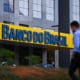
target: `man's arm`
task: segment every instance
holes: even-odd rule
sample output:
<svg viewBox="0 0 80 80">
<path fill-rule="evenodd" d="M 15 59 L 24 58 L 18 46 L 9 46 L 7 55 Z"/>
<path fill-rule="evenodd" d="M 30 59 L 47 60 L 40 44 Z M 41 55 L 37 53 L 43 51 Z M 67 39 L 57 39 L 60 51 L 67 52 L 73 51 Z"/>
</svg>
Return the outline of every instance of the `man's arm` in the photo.
<svg viewBox="0 0 80 80">
<path fill-rule="evenodd" d="M 80 47 L 80 34 L 76 33 L 75 35 L 74 33 L 74 48 L 79 49 Z"/>
</svg>

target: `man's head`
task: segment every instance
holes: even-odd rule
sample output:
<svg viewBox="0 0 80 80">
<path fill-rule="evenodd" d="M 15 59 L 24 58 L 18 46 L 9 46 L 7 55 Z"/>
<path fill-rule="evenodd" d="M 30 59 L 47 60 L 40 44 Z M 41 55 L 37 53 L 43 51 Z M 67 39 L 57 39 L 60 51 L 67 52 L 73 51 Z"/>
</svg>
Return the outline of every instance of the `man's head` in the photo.
<svg viewBox="0 0 80 80">
<path fill-rule="evenodd" d="M 72 21 L 70 25 L 71 25 L 71 29 L 73 33 L 77 30 L 79 29 L 79 23 L 76 21 Z"/>
</svg>

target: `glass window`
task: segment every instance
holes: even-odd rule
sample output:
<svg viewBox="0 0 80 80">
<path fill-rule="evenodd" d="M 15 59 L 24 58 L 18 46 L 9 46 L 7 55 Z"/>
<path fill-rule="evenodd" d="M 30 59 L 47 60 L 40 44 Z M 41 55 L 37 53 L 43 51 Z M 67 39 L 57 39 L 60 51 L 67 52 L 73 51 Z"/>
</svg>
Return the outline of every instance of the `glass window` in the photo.
<svg viewBox="0 0 80 80">
<path fill-rule="evenodd" d="M 14 0 L 4 0 L 4 10 L 5 12 L 9 12 L 13 13 L 14 11 Z"/>
<path fill-rule="evenodd" d="M 33 0 L 33 17 L 37 18 L 41 18 L 41 0 Z"/>
<path fill-rule="evenodd" d="M 79 4 L 79 0 L 73 0 L 73 13 L 72 17 L 73 15 L 73 20 L 75 20 L 79 21 L 79 16 L 80 18 L 79 13 L 80 15 L 79 11 L 79 7 L 80 5 Z"/>
<path fill-rule="evenodd" d="M 54 12 L 55 8 L 54 5 L 55 7 L 55 0 L 46 0 L 46 19 L 52 21 L 54 21 L 55 16 L 54 18 L 55 15 L 54 14 L 55 10 Z"/>
<path fill-rule="evenodd" d="M 28 16 L 29 14 L 28 15 L 29 9 L 29 7 L 28 2 L 29 4 L 28 0 L 19 0 L 19 14 L 24 16 Z"/>
</svg>

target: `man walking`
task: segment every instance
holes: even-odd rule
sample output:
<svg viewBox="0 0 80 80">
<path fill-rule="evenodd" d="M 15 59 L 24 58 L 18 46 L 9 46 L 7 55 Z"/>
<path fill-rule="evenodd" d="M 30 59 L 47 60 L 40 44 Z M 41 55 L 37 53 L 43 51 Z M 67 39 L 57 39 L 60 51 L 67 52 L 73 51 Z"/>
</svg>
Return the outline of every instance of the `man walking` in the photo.
<svg viewBox="0 0 80 80">
<path fill-rule="evenodd" d="M 80 28 L 79 30 L 80 26 L 79 23 L 77 21 L 73 21 L 71 24 L 71 29 L 73 33 L 73 40 L 74 46 L 73 53 L 73 57 L 72 57 L 69 69 L 69 76 L 70 76 L 72 80 L 78 80 L 78 78 L 75 74 L 76 69 L 80 69 Z"/>
</svg>

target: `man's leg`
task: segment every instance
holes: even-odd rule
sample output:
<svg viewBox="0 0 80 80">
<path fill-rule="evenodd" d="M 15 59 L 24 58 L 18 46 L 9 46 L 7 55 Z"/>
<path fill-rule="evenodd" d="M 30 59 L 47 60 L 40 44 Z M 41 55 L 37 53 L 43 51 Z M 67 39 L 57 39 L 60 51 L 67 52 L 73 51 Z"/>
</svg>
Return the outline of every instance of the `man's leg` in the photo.
<svg viewBox="0 0 80 80">
<path fill-rule="evenodd" d="M 79 80 L 80 78 L 80 66 L 79 68 Z"/>
<path fill-rule="evenodd" d="M 76 59 L 72 59 L 71 62 L 69 69 L 69 76 L 70 76 L 72 80 L 78 80 L 77 76 L 74 74 L 77 68 L 78 68 L 77 61 Z"/>
<path fill-rule="evenodd" d="M 79 58 L 79 80 L 80 78 L 80 56 Z"/>
</svg>

